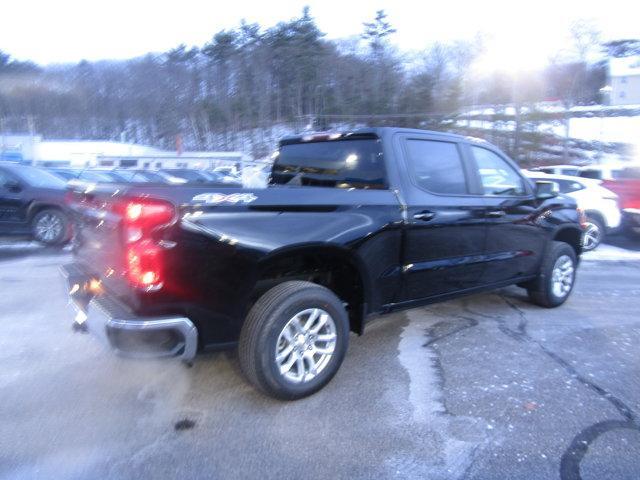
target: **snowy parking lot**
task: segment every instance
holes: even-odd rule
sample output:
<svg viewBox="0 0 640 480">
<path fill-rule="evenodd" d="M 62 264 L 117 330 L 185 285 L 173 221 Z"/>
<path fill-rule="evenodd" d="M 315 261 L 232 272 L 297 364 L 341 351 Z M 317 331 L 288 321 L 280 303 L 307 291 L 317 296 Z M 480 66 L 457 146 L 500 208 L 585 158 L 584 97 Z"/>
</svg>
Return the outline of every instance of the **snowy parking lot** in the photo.
<svg viewBox="0 0 640 480">
<path fill-rule="evenodd" d="M 523 290 L 514 287 L 383 317 L 373 322 L 362 337 L 353 336 L 344 367 L 325 389 L 305 400 L 286 404 L 266 398 L 247 385 L 240 374 L 234 351 L 199 357 L 191 369 L 175 361 L 129 361 L 102 349 L 91 336 L 73 332 L 57 268 L 70 258 L 67 251 L 44 249 L 29 242 L 0 242 L 0 309 L 3 327 L 0 333 L 0 411 L 3 419 L 0 440 L 0 479 L 245 478 L 383 478 L 636 479 L 640 470 L 640 335 L 640 249 L 619 238 L 584 256 L 573 297 L 562 307 L 551 311 L 529 304 Z"/>
</svg>

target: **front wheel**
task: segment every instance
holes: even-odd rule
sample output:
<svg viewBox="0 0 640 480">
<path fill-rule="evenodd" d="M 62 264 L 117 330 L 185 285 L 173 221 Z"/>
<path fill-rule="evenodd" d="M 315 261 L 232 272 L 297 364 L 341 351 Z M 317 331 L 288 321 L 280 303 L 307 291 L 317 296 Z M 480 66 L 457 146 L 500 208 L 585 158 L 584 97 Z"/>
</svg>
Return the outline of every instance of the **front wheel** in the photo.
<svg viewBox="0 0 640 480">
<path fill-rule="evenodd" d="M 47 208 L 37 213 L 33 218 L 31 224 L 33 237 L 39 242 L 48 245 L 59 245 L 69 240 L 69 233 L 70 229 L 69 225 L 69 221 L 66 215 L 60 210 L 52 208 Z"/>
<path fill-rule="evenodd" d="M 339 298 L 326 288 L 309 282 L 291 281 L 280 284 L 266 292 L 251 309 L 241 331 L 239 349 L 240 366 L 247 379 L 262 392 L 279 399 L 294 400 L 313 394 L 328 383 L 340 367 L 348 346 L 349 332 L 349 320 L 345 309 Z"/>
<path fill-rule="evenodd" d="M 573 248 L 568 244 L 563 242 L 553 241 L 549 247 L 542 264 L 539 276 L 529 285 L 528 290 L 529 296 L 533 303 L 549 308 L 557 307 L 565 302 L 569 296 L 573 288 L 575 282 L 577 262 L 577 257 Z"/>
<path fill-rule="evenodd" d="M 583 233 L 582 246 L 583 251 L 590 251 L 595 249 L 599 246 L 605 235 L 605 228 L 602 223 L 598 220 L 589 216 L 587 216 L 585 228 Z"/>
</svg>

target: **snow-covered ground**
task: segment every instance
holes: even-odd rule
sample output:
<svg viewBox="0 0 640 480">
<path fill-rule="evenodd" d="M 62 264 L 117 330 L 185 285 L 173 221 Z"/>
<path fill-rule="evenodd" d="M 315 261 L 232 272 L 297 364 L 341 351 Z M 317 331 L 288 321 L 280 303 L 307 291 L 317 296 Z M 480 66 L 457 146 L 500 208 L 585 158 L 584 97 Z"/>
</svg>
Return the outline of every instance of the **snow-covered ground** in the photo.
<svg viewBox="0 0 640 480">
<path fill-rule="evenodd" d="M 570 111 L 577 112 L 588 111 L 592 113 L 591 117 L 570 118 L 569 123 L 569 129 L 568 136 L 575 139 L 615 143 L 626 143 L 640 147 L 640 116 L 610 116 L 615 113 L 619 114 L 622 107 L 595 105 L 593 106 L 579 106 L 571 108 Z M 516 128 L 513 121 L 492 122 L 487 120 L 465 120 L 457 122 L 462 127 L 467 127 L 485 129 L 497 129 L 507 131 L 512 131 Z M 540 123 L 537 127 L 540 132 L 551 133 L 562 137 L 566 136 L 565 124 L 560 120 L 551 120 Z M 490 107 L 475 109 L 463 113 L 467 115 L 491 115 L 497 113 L 504 115 L 516 115 L 513 107 L 508 106 L 502 108 Z M 543 105 L 536 105 L 536 111 L 549 112 L 561 112 L 565 109 L 558 105 Z M 624 106 L 624 111 L 637 110 L 640 106 Z M 521 112 L 525 114 L 531 112 L 531 108 L 523 107 Z"/>
<path fill-rule="evenodd" d="M 602 117 L 580 118 L 571 118 L 569 122 L 569 137 L 574 138 L 594 141 L 624 143 L 640 145 L 640 116 L 630 117 L 621 117 Z M 551 127 L 551 130 L 557 135 L 564 136 L 565 130 L 564 125 L 546 124 L 542 129 Z"/>
<path fill-rule="evenodd" d="M 582 256 L 582 261 L 597 262 L 622 261 L 640 261 L 640 251 L 631 250 L 608 244 L 600 244 L 596 250 L 589 252 L 585 252 Z"/>
</svg>

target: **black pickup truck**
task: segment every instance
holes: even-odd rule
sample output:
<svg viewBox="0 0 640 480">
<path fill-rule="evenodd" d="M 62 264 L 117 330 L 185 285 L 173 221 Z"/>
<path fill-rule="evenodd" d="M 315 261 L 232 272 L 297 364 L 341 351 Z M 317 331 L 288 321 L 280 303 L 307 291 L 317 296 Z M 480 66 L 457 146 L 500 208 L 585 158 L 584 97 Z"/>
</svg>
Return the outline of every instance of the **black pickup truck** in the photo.
<svg viewBox="0 0 640 480">
<path fill-rule="evenodd" d="M 269 395 L 285 399 L 301 398 L 322 388 L 338 370 L 347 349 L 350 331 L 361 334 L 368 320 L 376 315 L 513 284 L 527 288 L 533 302 L 546 307 L 562 305 L 572 290 L 581 247 L 581 215 L 572 199 L 558 195 L 553 182 L 531 183 L 503 153 L 484 141 L 448 134 L 397 128 L 374 128 L 342 133 L 307 134 L 281 140 L 267 189 L 221 188 L 209 186 L 142 186 L 100 185 L 89 191 L 76 188 L 69 196 L 76 226 L 75 262 L 63 267 L 78 325 L 94 331 L 119 353 L 130 356 L 178 356 L 190 363 L 198 351 L 237 346 L 242 370 L 252 384 Z"/>
</svg>

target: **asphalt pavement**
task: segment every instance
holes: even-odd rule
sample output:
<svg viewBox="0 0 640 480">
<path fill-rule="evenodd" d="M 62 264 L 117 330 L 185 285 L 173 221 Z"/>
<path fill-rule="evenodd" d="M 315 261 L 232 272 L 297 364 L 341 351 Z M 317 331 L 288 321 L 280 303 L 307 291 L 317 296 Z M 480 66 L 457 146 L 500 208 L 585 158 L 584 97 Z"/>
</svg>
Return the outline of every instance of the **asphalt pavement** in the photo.
<svg viewBox="0 0 640 480">
<path fill-rule="evenodd" d="M 115 357 L 88 335 L 72 332 L 70 315 L 57 268 L 70 257 L 64 250 L 47 250 L 28 243 L 0 246 L 0 479 L 104 479 L 363 478 L 472 479 L 640 479 L 640 252 L 609 244 L 587 256 L 579 269 L 577 286 L 567 304 L 551 311 L 528 303 L 524 290 L 513 287 L 379 318 L 369 325 L 363 337 L 352 336 L 349 352 L 339 373 L 325 389 L 310 398 L 290 403 L 271 400 L 254 391 L 241 376 L 234 352 L 200 356 L 191 369 L 176 361 L 133 361 Z"/>
</svg>

